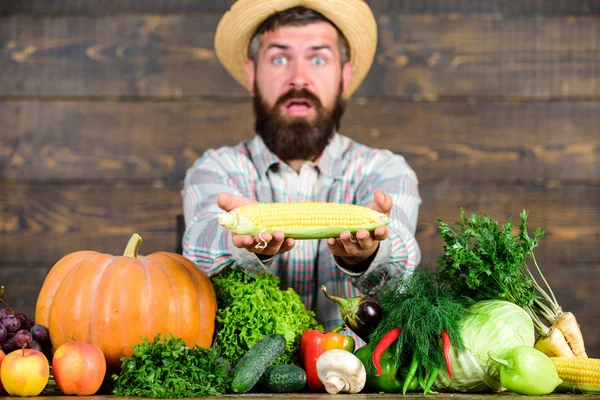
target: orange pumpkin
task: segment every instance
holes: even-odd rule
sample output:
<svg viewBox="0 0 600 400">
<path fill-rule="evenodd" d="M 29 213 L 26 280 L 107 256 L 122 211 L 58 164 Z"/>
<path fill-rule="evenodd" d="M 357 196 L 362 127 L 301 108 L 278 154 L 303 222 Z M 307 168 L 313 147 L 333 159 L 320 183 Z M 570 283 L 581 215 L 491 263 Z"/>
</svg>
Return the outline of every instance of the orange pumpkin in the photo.
<svg viewBox="0 0 600 400">
<path fill-rule="evenodd" d="M 113 372 L 120 370 L 121 358 L 133 355 L 133 345 L 141 342 L 142 335 L 151 340 L 158 334 L 173 335 L 184 340 L 191 347 L 198 345 L 207 349 L 212 344 L 217 307 L 215 291 L 209 277 L 191 261 L 176 253 L 159 252 L 144 256 L 137 255 L 142 237 L 133 234 L 122 257 L 91 251 L 78 251 L 67 255 L 57 262 L 48 273 L 37 300 L 35 316 L 36 322 L 48 328 L 53 349 L 72 340 L 94 344 L 102 350 L 106 358 L 108 371 Z"/>
</svg>

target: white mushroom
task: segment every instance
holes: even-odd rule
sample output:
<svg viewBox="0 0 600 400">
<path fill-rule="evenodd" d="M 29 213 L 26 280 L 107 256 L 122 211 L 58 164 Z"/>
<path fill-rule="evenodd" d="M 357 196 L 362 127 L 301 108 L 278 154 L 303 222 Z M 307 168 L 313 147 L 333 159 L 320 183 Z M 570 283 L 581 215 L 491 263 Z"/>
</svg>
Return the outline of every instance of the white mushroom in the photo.
<svg viewBox="0 0 600 400">
<path fill-rule="evenodd" d="M 364 387 L 366 380 L 366 371 L 362 362 L 352 353 L 348 351 L 340 349 L 333 349 L 322 353 L 317 360 L 316 365 L 317 373 L 320 380 L 324 385 L 327 392 L 331 394 L 336 394 L 341 392 L 348 393 L 359 393 Z"/>
</svg>

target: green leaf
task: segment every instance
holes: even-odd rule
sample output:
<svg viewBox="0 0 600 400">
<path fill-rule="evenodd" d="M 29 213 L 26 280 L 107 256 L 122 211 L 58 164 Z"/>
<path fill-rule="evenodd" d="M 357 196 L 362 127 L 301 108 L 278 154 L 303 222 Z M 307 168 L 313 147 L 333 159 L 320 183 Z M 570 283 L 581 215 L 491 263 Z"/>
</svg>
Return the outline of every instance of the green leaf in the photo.
<svg viewBox="0 0 600 400">
<path fill-rule="evenodd" d="M 147 338 L 142 338 L 142 343 L 134 345 L 133 356 L 123 359 L 122 367 L 120 373 L 112 376 L 113 382 L 113 394 L 119 396 L 140 396 L 152 398 L 170 398 L 193 397 L 225 394 L 229 385 L 229 378 L 226 365 L 221 361 L 221 355 L 219 346 L 211 348 L 202 348 L 197 345 L 190 349 L 183 340 L 170 335 L 169 339 L 158 334 L 151 343 Z"/>
<path fill-rule="evenodd" d="M 263 274 L 253 277 L 237 269 L 228 269 L 213 278 L 213 285 L 217 294 L 217 303 L 219 307 L 216 318 L 216 340 L 223 350 L 223 356 L 231 365 L 235 365 L 244 354 L 264 336 L 274 333 L 282 334 L 286 339 L 286 348 L 283 354 L 273 362 L 273 365 L 292 363 L 298 363 L 299 345 L 302 334 L 307 330 L 312 329 L 324 330 L 322 326 L 317 322 L 315 313 L 306 309 L 299 296 L 293 289 L 281 290 L 279 286 L 280 281 L 277 276 L 270 274 Z"/>
</svg>

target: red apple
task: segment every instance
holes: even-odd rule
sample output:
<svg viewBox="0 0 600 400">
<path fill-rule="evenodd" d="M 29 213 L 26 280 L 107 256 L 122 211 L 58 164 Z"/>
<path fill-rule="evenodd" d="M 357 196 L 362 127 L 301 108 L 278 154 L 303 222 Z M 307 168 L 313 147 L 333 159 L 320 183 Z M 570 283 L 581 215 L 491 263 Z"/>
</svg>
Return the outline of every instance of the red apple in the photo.
<svg viewBox="0 0 600 400">
<path fill-rule="evenodd" d="M 103 383 L 106 372 L 106 359 L 101 349 L 95 345 L 87 343 L 73 341 L 65 343 L 56 349 L 52 359 L 52 369 L 54 378 L 57 385 L 63 394 L 68 395 L 77 395 L 82 396 L 95 394 Z"/>
<path fill-rule="evenodd" d="M 47 385 L 49 378 L 49 364 L 45 355 L 40 351 L 33 349 L 24 348 L 13 351 L 6 355 L 2 361 L 0 372 L 0 379 L 4 388 L 9 395 L 18 396 L 36 396 L 40 394 Z"/>
<path fill-rule="evenodd" d="M 5 354 L 1 349 L 0 352 L 0 368 L 1 370 L 1 365 L 3 358 L 4 360 Z M 4 391 L 4 389 L 0 378 L 0 393 L 3 393 Z"/>
</svg>

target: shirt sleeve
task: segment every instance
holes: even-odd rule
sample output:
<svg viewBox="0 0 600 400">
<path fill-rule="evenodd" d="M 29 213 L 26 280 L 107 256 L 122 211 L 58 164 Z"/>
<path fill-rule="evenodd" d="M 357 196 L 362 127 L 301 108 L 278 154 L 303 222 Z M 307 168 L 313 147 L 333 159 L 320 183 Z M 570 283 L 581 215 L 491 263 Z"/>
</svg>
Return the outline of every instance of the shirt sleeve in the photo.
<svg viewBox="0 0 600 400">
<path fill-rule="evenodd" d="M 419 208 L 422 201 L 419 194 L 417 177 L 404 158 L 389 151 L 383 151 L 372 157 L 367 175 L 362 178 L 357 190 L 357 203 L 363 206 L 372 202 L 375 191 L 379 190 L 391 196 L 393 200 L 393 206 L 390 214 L 389 235 L 387 239 L 381 242 L 375 257 L 368 268 L 362 272 L 354 272 L 346 269 L 337 262 L 337 267 L 350 276 L 352 283 L 364 294 L 375 296 L 386 283 L 411 272 L 419 263 L 421 259 L 421 252 L 415 237 Z"/>
<path fill-rule="evenodd" d="M 187 172 L 184 181 L 184 186 L 181 192 L 183 204 L 184 219 L 186 225 L 182 241 L 183 256 L 189 259 L 210 276 L 214 276 L 224 269 L 230 267 L 239 267 L 254 276 L 267 270 L 274 258 L 261 261 L 256 254 L 237 247 L 233 244 L 231 232 L 220 225 L 216 216 L 225 212 L 217 206 L 217 198 L 220 192 L 227 192 L 233 195 L 253 198 L 253 193 L 249 190 L 252 177 L 248 170 L 242 171 L 245 163 L 239 157 L 222 150 L 218 153 L 213 150 L 205 152 Z"/>
</svg>

